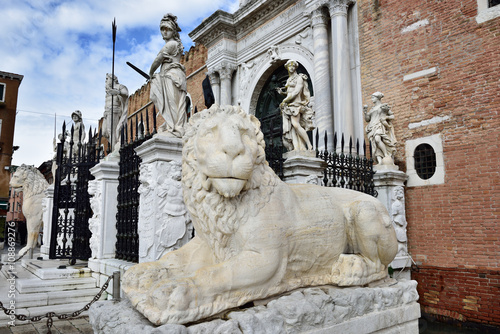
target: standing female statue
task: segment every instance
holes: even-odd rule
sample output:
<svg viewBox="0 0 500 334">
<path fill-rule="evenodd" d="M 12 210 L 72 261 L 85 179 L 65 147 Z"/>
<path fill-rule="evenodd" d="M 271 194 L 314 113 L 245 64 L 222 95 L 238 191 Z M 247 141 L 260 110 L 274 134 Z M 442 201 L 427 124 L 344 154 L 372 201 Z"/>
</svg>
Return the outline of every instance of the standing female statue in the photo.
<svg viewBox="0 0 500 334">
<path fill-rule="evenodd" d="M 283 118 L 283 144 L 289 151 L 294 150 L 312 150 L 313 148 L 308 136 L 306 132 L 314 129 L 312 122 L 314 115 L 314 111 L 308 106 L 311 97 L 307 82 L 307 76 L 304 74 L 297 74 L 298 62 L 293 60 L 289 60 L 285 65 L 289 75 L 285 87 L 276 89 L 279 93 L 286 96 L 281 103 L 280 106 Z"/>
<path fill-rule="evenodd" d="M 374 105 L 368 112 L 368 105 L 363 107 L 364 116 L 366 121 L 369 122 L 366 128 L 367 137 L 370 141 L 372 146 L 373 154 L 376 158 L 378 164 L 390 165 L 394 164 L 393 157 L 395 152 L 396 140 L 392 123 L 394 116 L 388 104 L 382 104 L 381 100 L 384 95 L 380 92 L 376 92 L 372 94 L 372 101 Z"/>
<path fill-rule="evenodd" d="M 186 80 L 185 67 L 180 63 L 180 59 L 183 53 L 183 46 L 179 34 L 181 30 L 177 23 L 177 17 L 171 14 L 166 14 L 162 19 L 160 23 L 160 30 L 165 43 L 152 64 L 149 74 L 151 78 L 151 88 L 150 97 L 155 105 L 157 110 L 163 116 L 165 123 L 160 127 L 160 131 L 165 131 L 176 137 L 182 137 L 184 132 L 183 127 L 187 120 L 186 113 Z M 159 74 L 154 73 L 159 66 L 160 68 Z"/>
</svg>

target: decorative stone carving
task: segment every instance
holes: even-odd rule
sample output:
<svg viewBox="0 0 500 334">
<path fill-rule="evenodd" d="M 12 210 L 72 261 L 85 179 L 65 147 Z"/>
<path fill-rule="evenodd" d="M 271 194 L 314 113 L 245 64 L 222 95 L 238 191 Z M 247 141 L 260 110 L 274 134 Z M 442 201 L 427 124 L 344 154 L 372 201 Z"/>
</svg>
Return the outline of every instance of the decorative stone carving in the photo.
<svg viewBox="0 0 500 334">
<path fill-rule="evenodd" d="M 347 12 L 350 5 L 356 2 L 352 0 L 332 0 L 334 1 L 330 1 L 328 5 L 329 5 L 330 16 L 340 15 L 347 16 Z"/>
<path fill-rule="evenodd" d="M 391 208 L 391 212 L 393 224 L 396 232 L 396 236 L 398 241 L 398 252 L 397 256 L 407 256 L 407 235 L 406 230 L 407 224 L 405 212 L 404 189 L 401 185 L 398 187 L 394 188 L 393 202 Z"/>
<path fill-rule="evenodd" d="M 78 151 L 86 137 L 85 127 L 83 122 L 82 115 L 81 111 L 77 110 L 73 112 L 71 116 L 74 123 L 74 130 L 72 139 L 73 143 L 72 148 L 72 154 L 74 155 L 78 155 Z"/>
<path fill-rule="evenodd" d="M 366 128 L 367 136 L 372 145 L 373 154 L 376 158 L 378 164 L 383 165 L 394 165 L 394 156 L 397 142 L 395 136 L 392 121 L 394 119 L 394 115 L 389 105 L 385 103 L 383 105 L 381 101 L 385 94 L 379 92 L 372 93 L 372 101 L 374 105 L 369 112 L 367 104 L 363 108 L 364 116 L 366 121 L 369 122 Z"/>
<path fill-rule="evenodd" d="M 92 180 L 88 182 L 88 192 L 90 196 L 90 204 L 93 215 L 89 220 L 89 229 L 92 235 L 89 241 L 91 252 L 91 258 L 96 258 L 100 252 L 100 241 L 101 237 L 100 232 L 101 214 L 102 198 L 101 185 L 100 187 L 102 181 L 98 180 Z"/>
<path fill-rule="evenodd" d="M 193 231 L 190 217 L 183 200 L 181 184 L 181 165 L 179 161 L 157 161 L 157 162 L 141 164 L 139 179 L 141 183 L 138 190 L 140 194 L 140 202 L 138 231 L 140 240 L 139 245 L 139 252 L 140 262 L 157 260 L 166 253 L 179 248 L 191 239 Z"/>
<path fill-rule="evenodd" d="M 176 324 L 167 324 L 157 327 L 149 323 L 147 319 L 135 310 L 127 299 L 118 302 L 110 301 L 99 301 L 93 304 L 89 311 L 89 320 L 95 333 L 104 334 L 139 333 L 187 333 L 192 334 L 215 333 L 229 333 L 233 334 L 250 333 L 350 333 L 394 333 L 417 334 L 420 314 L 416 281 L 403 280 L 395 284 L 364 288 L 356 287 L 341 288 L 330 286 L 314 287 L 296 291 L 271 301 L 264 301 L 244 310 L 233 310 L 221 318 L 185 326 Z"/>
<path fill-rule="evenodd" d="M 26 219 L 26 224 L 28 236 L 26 246 L 19 251 L 20 256 L 24 254 L 31 249 L 34 249 L 37 245 L 39 232 L 43 222 L 42 218 L 43 216 L 42 202 L 44 198 L 44 192 L 48 187 L 48 183 L 39 170 L 32 166 L 25 165 L 23 164 L 17 168 L 10 181 L 10 186 L 13 188 L 22 188 L 23 194 L 23 201 L 22 212 Z"/>
<path fill-rule="evenodd" d="M 110 141 L 111 134 L 113 134 L 113 143 L 117 143 L 120 136 L 120 130 L 125 121 L 126 121 L 128 105 L 128 90 L 126 86 L 119 83 L 115 74 L 114 78 L 110 73 L 106 74 L 105 88 L 106 92 L 104 116 L 102 127 L 102 135 Z"/>
<path fill-rule="evenodd" d="M 165 123 L 160 127 L 160 131 L 165 131 L 169 134 L 175 137 L 182 137 L 184 132 L 183 128 L 187 120 L 186 109 L 186 74 L 185 67 L 180 63 L 180 59 L 183 53 L 183 46 L 179 34 L 181 30 L 177 23 L 177 17 L 172 14 L 166 14 L 162 19 L 160 23 L 160 30 L 165 43 L 152 64 L 149 74 L 151 78 L 151 88 L 150 97 L 156 107 L 156 109 L 163 116 Z M 161 71 L 157 74 L 154 73 L 159 66 Z"/>
<path fill-rule="evenodd" d="M 166 254 L 159 261 L 142 263 L 129 268 L 123 278 L 123 290 L 134 306 L 155 324 L 193 322 L 252 301 L 269 297 L 301 287 L 330 284 L 345 286 L 366 284 L 387 277 L 387 266 L 397 253 L 397 239 L 389 216 L 383 204 L 371 196 L 350 190 L 309 185 L 289 185 L 281 181 L 270 168 L 265 159 L 263 135 L 259 128 L 258 120 L 238 107 L 214 105 L 209 109 L 192 116 L 184 137 L 182 173 L 184 199 L 196 230 L 196 236 L 180 249 Z"/>
<path fill-rule="evenodd" d="M 289 151 L 296 150 L 312 150 L 313 148 L 308 136 L 306 132 L 315 129 L 313 125 L 314 112 L 309 105 L 310 99 L 310 94 L 307 82 L 307 75 L 296 73 L 299 63 L 293 60 L 289 60 L 285 65 L 289 74 L 285 87 L 276 89 L 279 93 L 286 96 L 281 103 L 280 106 L 283 118 L 283 144 Z"/>
<path fill-rule="evenodd" d="M 269 62 L 272 64 L 282 59 L 280 54 L 280 50 L 279 46 L 273 45 L 268 49 L 267 53 L 270 59 Z"/>
</svg>

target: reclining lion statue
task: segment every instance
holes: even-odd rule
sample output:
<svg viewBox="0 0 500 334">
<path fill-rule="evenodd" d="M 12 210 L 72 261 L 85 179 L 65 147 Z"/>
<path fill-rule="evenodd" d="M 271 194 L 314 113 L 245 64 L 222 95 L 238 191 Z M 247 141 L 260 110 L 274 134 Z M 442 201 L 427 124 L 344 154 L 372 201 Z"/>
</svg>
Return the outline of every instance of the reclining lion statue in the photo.
<svg viewBox="0 0 500 334">
<path fill-rule="evenodd" d="M 184 136 L 182 175 L 184 198 L 196 230 L 196 236 L 180 249 L 166 254 L 159 261 L 137 264 L 126 271 L 123 280 L 123 290 L 134 306 L 154 324 L 176 323 L 185 324 L 212 316 L 255 300 L 263 299 L 302 287 L 332 284 L 343 286 L 362 285 L 387 277 L 387 266 L 397 254 L 397 240 L 387 210 L 378 200 L 368 195 L 350 190 L 305 184 L 290 185 L 281 181 L 270 168 L 265 158 L 265 144 L 259 121 L 238 107 L 216 105 L 191 117 Z"/>
</svg>

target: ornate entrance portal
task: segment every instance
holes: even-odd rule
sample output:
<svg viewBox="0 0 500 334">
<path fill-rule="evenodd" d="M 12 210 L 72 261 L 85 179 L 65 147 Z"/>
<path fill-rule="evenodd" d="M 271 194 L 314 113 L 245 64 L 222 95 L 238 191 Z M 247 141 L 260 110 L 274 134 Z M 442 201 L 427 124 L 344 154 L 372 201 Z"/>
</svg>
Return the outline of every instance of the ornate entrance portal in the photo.
<svg viewBox="0 0 500 334">
<path fill-rule="evenodd" d="M 278 67 L 269 77 L 263 87 L 259 96 L 256 109 L 256 116 L 261 123 L 261 128 L 264 135 L 266 146 L 266 157 L 270 166 L 281 179 L 283 177 L 282 164 L 283 160 L 282 155 L 285 151 L 282 138 L 282 126 L 283 122 L 279 106 L 285 96 L 279 94 L 276 88 L 284 87 L 288 78 L 288 73 L 284 66 L 284 60 L 283 64 Z M 308 75 L 308 86 L 312 97 L 314 94 L 310 76 L 301 64 L 296 72 Z M 311 134 L 309 133 L 310 139 Z"/>
</svg>

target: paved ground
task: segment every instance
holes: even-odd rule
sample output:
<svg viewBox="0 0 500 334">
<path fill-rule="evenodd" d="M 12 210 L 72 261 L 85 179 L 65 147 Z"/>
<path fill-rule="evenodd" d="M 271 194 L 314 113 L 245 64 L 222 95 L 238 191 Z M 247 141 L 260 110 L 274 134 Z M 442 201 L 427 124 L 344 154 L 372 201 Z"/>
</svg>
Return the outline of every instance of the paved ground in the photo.
<svg viewBox="0 0 500 334">
<path fill-rule="evenodd" d="M 76 319 L 68 320 L 56 320 L 54 321 L 51 329 L 51 333 L 56 334 L 92 334 L 93 332 L 92 328 L 88 321 L 88 317 L 81 317 Z M 48 328 L 46 323 L 47 319 L 44 319 L 39 322 L 27 324 L 18 324 L 12 327 L 0 326 L 0 334 L 44 334 L 48 333 Z"/>
</svg>

